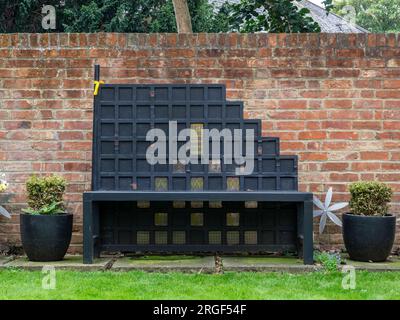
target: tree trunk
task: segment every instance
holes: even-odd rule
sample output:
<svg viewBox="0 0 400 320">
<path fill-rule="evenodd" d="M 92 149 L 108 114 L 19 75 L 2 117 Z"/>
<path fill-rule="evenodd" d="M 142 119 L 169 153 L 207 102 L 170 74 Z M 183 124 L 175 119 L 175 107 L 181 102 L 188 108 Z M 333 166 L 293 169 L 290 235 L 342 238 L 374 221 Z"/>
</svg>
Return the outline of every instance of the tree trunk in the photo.
<svg viewBox="0 0 400 320">
<path fill-rule="evenodd" d="M 191 19 L 188 7 L 187 0 L 173 0 L 174 12 L 175 10 L 175 15 L 177 26 L 178 33 L 193 33 L 192 28 Z"/>
</svg>

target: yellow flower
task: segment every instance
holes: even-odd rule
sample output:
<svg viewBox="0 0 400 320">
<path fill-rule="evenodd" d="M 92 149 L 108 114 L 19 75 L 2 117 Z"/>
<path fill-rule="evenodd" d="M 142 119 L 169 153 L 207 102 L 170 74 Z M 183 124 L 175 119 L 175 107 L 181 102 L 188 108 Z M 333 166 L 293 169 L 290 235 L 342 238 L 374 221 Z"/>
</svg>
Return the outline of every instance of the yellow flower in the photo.
<svg viewBox="0 0 400 320">
<path fill-rule="evenodd" d="M 3 192 L 7 190 L 8 186 L 8 184 L 4 182 L 1 182 L 0 185 L 0 192 Z"/>
<path fill-rule="evenodd" d="M 5 191 L 6 189 L 7 191 L 8 185 L 8 184 L 5 178 L 5 173 L 0 173 L 0 193 Z"/>
</svg>

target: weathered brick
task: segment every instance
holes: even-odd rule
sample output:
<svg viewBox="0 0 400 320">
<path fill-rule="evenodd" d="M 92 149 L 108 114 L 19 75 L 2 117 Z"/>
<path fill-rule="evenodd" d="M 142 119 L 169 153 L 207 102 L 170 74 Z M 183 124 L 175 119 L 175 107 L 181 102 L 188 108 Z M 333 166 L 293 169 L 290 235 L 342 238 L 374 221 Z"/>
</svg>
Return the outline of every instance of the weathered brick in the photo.
<svg viewBox="0 0 400 320">
<path fill-rule="evenodd" d="M 337 162 L 327 162 L 322 164 L 321 165 L 321 170 L 324 171 L 343 171 L 348 170 L 349 166 L 349 163 Z"/>
<path fill-rule="evenodd" d="M 326 139 L 327 133 L 324 131 L 308 131 L 304 132 L 299 132 L 299 139 L 304 140 L 319 140 Z"/>
<path fill-rule="evenodd" d="M 88 170 L 89 168 L 88 164 L 87 163 L 83 163 L 77 162 L 76 163 L 72 162 L 65 162 L 64 165 L 64 170 L 67 171 L 71 171 L 84 172 Z"/>
<path fill-rule="evenodd" d="M 279 103 L 279 108 L 284 109 L 305 109 L 307 106 L 307 101 L 305 100 L 280 100 Z"/>
<path fill-rule="evenodd" d="M 384 151 L 362 151 L 364 152 L 360 152 L 361 160 L 389 160 L 389 153 Z"/>
<path fill-rule="evenodd" d="M 329 80 L 325 80 L 323 81 L 323 85 L 325 88 L 334 89 L 347 89 L 352 87 L 352 82 L 349 80 L 341 80 L 337 79 L 331 80 L 331 79 Z"/>
<path fill-rule="evenodd" d="M 325 69 L 304 69 L 306 70 L 301 70 L 301 76 L 304 77 L 319 78 L 323 77 L 327 77 L 329 71 Z"/>
</svg>

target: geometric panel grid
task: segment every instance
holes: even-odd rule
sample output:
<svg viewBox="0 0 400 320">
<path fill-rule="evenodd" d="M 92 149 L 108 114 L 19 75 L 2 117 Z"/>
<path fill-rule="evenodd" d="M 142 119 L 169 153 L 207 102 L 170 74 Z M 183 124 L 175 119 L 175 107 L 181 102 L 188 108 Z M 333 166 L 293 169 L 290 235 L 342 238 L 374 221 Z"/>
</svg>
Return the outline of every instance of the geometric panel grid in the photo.
<svg viewBox="0 0 400 320">
<path fill-rule="evenodd" d="M 280 155 L 279 139 L 274 137 L 262 137 L 261 132 L 261 120 L 243 119 L 243 103 L 239 101 L 226 101 L 226 86 L 213 84 L 195 85 L 191 84 L 185 85 L 135 85 L 131 84 L 121 85 L 106 84 L 101 86 L 99 93 L 95 98 L 94 121 L 92 190 L 113 190 L 180 191 L 191 190 L 196 191 L 217 190 L 224 191 L 291 190 L 296 191 L 298 186 L 297 175 L 297 156 Z M 176 121 L 177 129 L 193 128 L 197 134 L 193 136 L 192 144 L 198 145 L 195 156 L 200 157 L 204 151 L 199 139 L 203 136 L 203 129 L 240 129 L 244 132 L 248 129 L 254 130 L 254 140 L 243 144 L 240 153 L 244 157 L 248 146 L 252 146 L 254 153 L 254 170 L 248 175 L 236 175 L 237 171 L 244 173 L 244 164 L 224 162 L 224 144 L 222 139 L 217 159 L 213 156 L 207 163 L 193 164 L 162 164 L 150 165 L 146 159 L 146 151 L 155 151 L 154 144 L 146 140 L 146 134 L 151 128 L 163 129 L 167 135 L 169 129 L 169 121 Z M 178 147 L 182 146 L 186 141 L 178 141 Z M 167 161 L 168 154 L 164 154 Z M 210 153 L 214 152 L 211 148 Z"/>
<path fill-rule="evenodd" d="M 175 209 L 172 202 L 150 202 L 148 207 L 140 208 L 133 202 L 109 203 L 105 201 L 105 205 L 100 207 L 100 235 L 102 245 L 122 244 L 131 245 L 188 245 L 192 244 L 221 246 L 226 245 L 234 246 L 239 245 L 283 245 L 296 251 L 297 209 L 295 204 L 287 203 L 272 203 L 258 202 L 257 209 L 249 209 L 242 205 L 232 202 L 224 202 L 222 206 L 214 209 L 209 207 L 208 202 L 204 203 L 205 207 L 203 213 L 190 208 L 190 203 L 187 203 L 185 208 Z M 237 212 L 232 212 L 232 208 L 236 208 Z"/>
</svg>

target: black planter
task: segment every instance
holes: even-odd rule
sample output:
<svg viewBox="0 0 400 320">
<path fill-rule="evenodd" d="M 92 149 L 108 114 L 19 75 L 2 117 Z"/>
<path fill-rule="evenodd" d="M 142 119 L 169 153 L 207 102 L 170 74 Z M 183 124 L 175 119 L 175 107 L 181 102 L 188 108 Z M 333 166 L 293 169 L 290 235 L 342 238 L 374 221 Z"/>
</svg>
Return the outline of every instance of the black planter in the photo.
<svg viewBox="0 0 400 320">
<path fill-rule="evenodd" d="M 345 246 L 350 257 L 350 259 L 360 261 L 369 261 L 378 262 L 386 260 L 390 253 L 394 242 L 396 222 L 396 217 L 391 215 L 385 216 L 360 216 L 347 213 L 343 215 L 343 235 Z"/>
<path fill-rule="evenodd" d="M 40 215 L 20 214 L 20 228 L 22 244 L 25 252 L 31 261 L 55 261 L 62 260 L 66 253 L 70 243 L 72 231 L 73 214 L 49 215 Z"/>
</svg>

